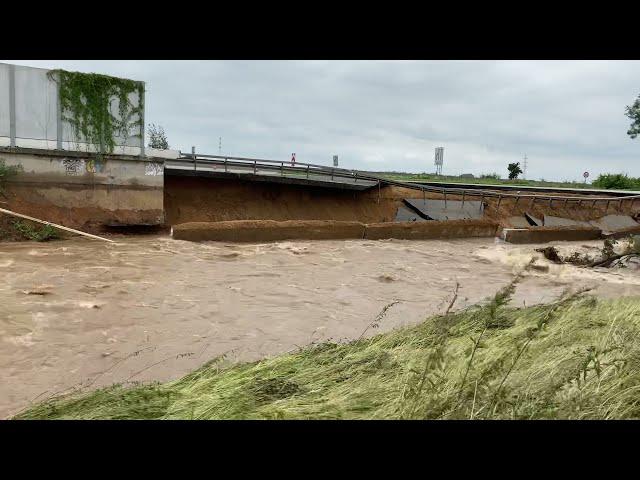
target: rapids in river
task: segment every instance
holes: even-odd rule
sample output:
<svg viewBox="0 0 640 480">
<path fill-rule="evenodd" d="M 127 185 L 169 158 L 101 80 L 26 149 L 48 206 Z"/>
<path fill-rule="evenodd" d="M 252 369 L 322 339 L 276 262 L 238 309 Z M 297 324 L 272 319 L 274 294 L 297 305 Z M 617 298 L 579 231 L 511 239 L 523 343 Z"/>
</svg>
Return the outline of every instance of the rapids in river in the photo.
<svg viewBox="0 0 640 480">
<path fill-rule="evenodd" d="M 533 258 L 535 246 L 495 243 L 494 239 L 472 239 L 416 241 L 400 240 L 295 241 L 260 244 L 191 243 L 160 236 L 120 237 L 114 245 L 81 238 L 45 243 L 0 243 L 0 418 L 10 417 L 31 403 L 78 388 L 94 388 L 119 383 L 174 380 L 216 357 L 223 355 L 230 361 L 252 361 L 325 340 L 344 341 L 415 323 L 430 315 L 444 313 L 458 288 L 453 311 L 490 298 Z M 569 265 L 554 265 L 541 258 L 536 261 L 549 267 L 547 271 L 529 270 L 511 300 L 515 307 L 556 300 L 566 289 L 591 288 L 595 294 L 605 296 L 640 295 L 640 274 L 625 270 L 583 269 Z M 366 328 L 391 303 L 378 328 Z M 587 248 L 596 248 L 602 242 L 583 242 Z"/>
</svg>

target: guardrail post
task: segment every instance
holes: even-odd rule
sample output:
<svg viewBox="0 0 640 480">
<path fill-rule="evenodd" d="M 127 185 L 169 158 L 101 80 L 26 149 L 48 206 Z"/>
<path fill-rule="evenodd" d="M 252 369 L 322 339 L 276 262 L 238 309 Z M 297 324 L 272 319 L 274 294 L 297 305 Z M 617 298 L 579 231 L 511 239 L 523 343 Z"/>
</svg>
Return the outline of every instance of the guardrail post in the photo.
<svg viewBox="0 0 640 480">
<path fill-rule="evenodd" d="M 306 178 L 309 179 L 309 167 L 310 169 L 309 165 L 307 165 Z"/>
<path fill-rule="evenodd" d="M 194 163 L 194 171 L 198 170 L 197 169 L 197 165 L 196 152 L 195 146 L 192 146 L 192 156 Z"/>
<path fill-rule="evenodd" d="M 502 198 L 502 197 L 500 194 L 497 206 L 497 210 L 499 210 Z"/>
<path fill-rule="evenodd" d="M 552 206 L 552 197 L 549 197 L 549 207 L 551 210 Z"/>
<path fill-rule="evenodd" d="M 461 209 L 465 208 L 464 207 L 465 196 L 465 192 L 463 189 L 462 198 L 462 202 Z"/>
<path fill-rule="evenodd" d="M 618 205 L 618 210 L 621 211 L 622 211 L 622 206 L 623 198 L 621 198 Z"/>
<path fill-rule="evenodd" d="M 446 211 L 447 208 L 447 202 L 446 191 L 444 188 L 442 192 L 443 193 L 444 199 L 444 205 Z"/>
<path fill-rule="evenodd" d="M 530 206 L 529 208 L 532 209 L 535 203 L 536 198 L 537 197 L 533 196 L 531 201 Z"/>
<path fill-rule="evenodd" d="M 334 170 L 332 167 L 331 174 L 331 179 L 333 182 L 334 176 Z"/>
<path fill-rule="evenodd" d="M 227 159 L 225 156 L 224 162 L 225 174 L 227 171 Z"/>
<path fill-rule="evenodd" d="M 254 160 L 254 176 L 257 172 L 257 161 Z"/>
<path fill-rule="evenodd" d="M 283 168 L 284 162 L 281 162 L 281 175 L 282 177 L 284 173 L 283 172 Z"/>
<path fill-rule="evenodd" d="M 379 179 L 378 181 L 378 203 L 377 201 L 378 205 L 380 202 L 381 190 L 380 192 L 381 187 L 381 183 Z"/>
<path fill-rule="evenodd" d="M 480 206 L 479 210 L 482 211 L 484 200 L 484 194 L 482 194 L 481 197 Z"/>
</svg>

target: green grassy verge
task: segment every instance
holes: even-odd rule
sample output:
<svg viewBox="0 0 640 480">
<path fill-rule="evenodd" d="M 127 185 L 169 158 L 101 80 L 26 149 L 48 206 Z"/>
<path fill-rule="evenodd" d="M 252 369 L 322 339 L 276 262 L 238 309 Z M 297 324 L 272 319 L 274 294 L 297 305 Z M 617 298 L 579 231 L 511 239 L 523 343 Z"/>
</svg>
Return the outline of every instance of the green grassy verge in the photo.
<svg viewBox="0 0 640 480">
<path fill-rule="evenodd" d="M 639 418 L 640 411 L 640 298 L 598 300 L 594 297 L 576 295 L 548 305 L 516 309 L 506 305 L 511 289 L 505 289 L 487 304 L 456 313 L 431 318 L 419 325 L 344 344 L 322 344 L 261 361 L 223 368 L 220 358 L 175 382 L 124 388 L 119 386 L 56 399 L 35 406 L 16 417 L 24 419 L 500 419 L 607 419 Z"/>
<path fill-rule="evenodd" d="M 436 182 L 459 183 L 490 185 L 534 186 L 539 187 L 564 188 L 597 188 L 583 182 L 555 182 L 540 180 L 532 180 L 518 179 L 514 180 L 490 178 L 461 178 L 457 176 L 439 176 L 431 174 L 417 174 L 389 172 L 379 172 L 375 174 L 391 180 L 406 181 L 423 181 Z"/>
</svg>

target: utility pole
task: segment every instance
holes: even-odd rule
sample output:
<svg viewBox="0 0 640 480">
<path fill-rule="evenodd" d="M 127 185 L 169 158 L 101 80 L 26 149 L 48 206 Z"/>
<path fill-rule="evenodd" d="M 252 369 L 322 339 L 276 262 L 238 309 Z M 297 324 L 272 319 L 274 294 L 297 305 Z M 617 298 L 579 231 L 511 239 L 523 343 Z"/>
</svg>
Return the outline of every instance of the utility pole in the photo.
<svg viewBox="0 0 640 480">
<path fill-rule="evenodd" d="M 525 153 L 523 163 L 523 179 L 526 179 L 527 165 L 527 157 Z"/>
</svg>

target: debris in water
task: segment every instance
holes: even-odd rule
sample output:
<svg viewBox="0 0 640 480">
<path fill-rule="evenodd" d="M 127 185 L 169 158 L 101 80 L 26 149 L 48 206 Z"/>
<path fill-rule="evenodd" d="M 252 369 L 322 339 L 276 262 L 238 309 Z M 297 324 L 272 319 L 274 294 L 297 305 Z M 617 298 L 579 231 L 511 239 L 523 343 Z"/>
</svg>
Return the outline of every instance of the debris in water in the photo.
<svg viewBox="0 0 640 480">
<path fill-rule="evenodd" d="M 41 285 L 29 290 L 22 290 L 22 293 L 28 295 L 38 295 L 42 296 L 52 294 L 51 289 L 52 287 L 48 285 Z"/>
<path fill-rule="evenodd" d="M 396 280 L 392 275 L 384 274 L 383 275 L 379 275 L 377 278 L 378 281 L 388 283 L 392 282 Z"/>
<path fill-rule="evenodd" d="M 538 248 L 534 250 L 537 252 L 543 253 L 544 257 L 549 260 L 555 263 L 559 264 L 564 263 L 560 256 L 559 257 L 558 251 L 555 247 L 551 246 L 550 247 Z"/>
<path fill-rule="evenodd" d="M 534 263 L 529 266 L 529 267 L 534 270 L 542 272 L 546 272 L 545 273 L 549 271 L 549 266 L 547 265 L 539 265 Z"/>
</svg>

